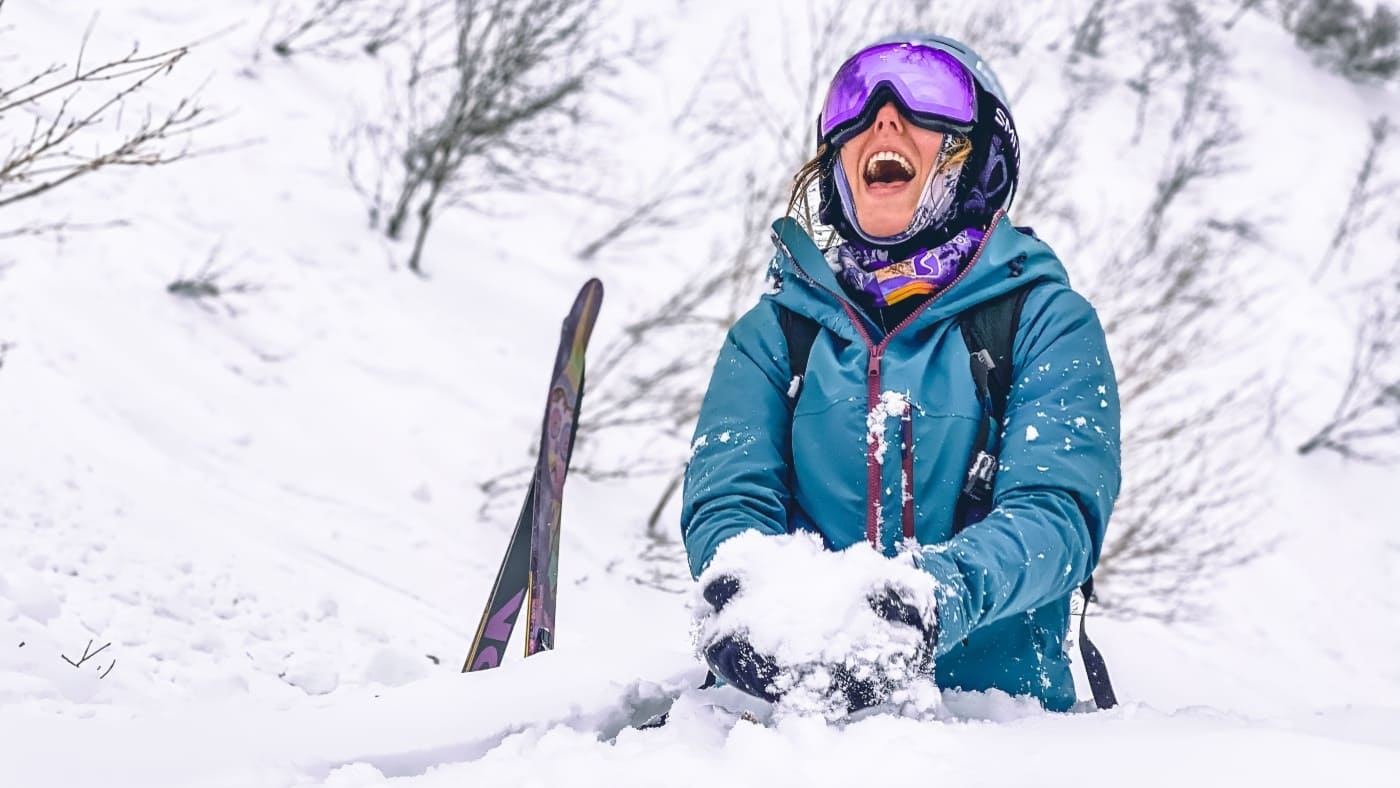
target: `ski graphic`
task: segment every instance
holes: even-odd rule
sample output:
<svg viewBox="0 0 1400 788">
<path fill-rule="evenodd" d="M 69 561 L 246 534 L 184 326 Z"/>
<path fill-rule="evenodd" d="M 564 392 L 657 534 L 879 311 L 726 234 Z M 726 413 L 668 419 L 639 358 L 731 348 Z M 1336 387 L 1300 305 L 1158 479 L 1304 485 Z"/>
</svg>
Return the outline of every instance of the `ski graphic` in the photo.
<svg viewBox="0 0 1400 788">
<path fill-rule="evenodd" d="M 542 610 L 547 612 L 551 633 L 557 584 L 557 538 L 563 479 L 572 450 L 576 417 L 582 392 L 583 353 L 597 316 L 602 294 L 602 284 L 594 278 L 583 286 L 561 328 L 561 339 L 554 366 L 535 472 L 475 636 L 463 666 L 463 673 L 499 666 L 527 595 L 534 594 L 533 567 L 536 561 L 545 561 L 553 568 L 555 583 L 549 587 L 550 601 Z M 545 553 L 537 555 L 541 520 L 551 535 Z M 542 478 L 550 483 L 547 497 L 540 494 Z M 527 638 L 527 655 L 535 652 L 530 647 L 533 638 Z M 546 639 L 552 647 L 552 635 Z M 529 621 L 540 620 L 530 615 Z"/>
<path fill-rule="evenodd" d="M 533 520 L 534 485 L 533 479 L 520 513 L 475 636 L 461 672 L 468 672 L 495 667 L 500 664 L 524 600 L 529 564 L 529 542 L 530 526 Z"/>
<path fill-rule="evenodd" d="M 602 283 L 593 278 L 583 286 L 563 327 L 553 381 L 547 402 L 534 485 L 535 494 L 529 579 L 530 606 L 528 610 L 525 650 L 527 656 L 553 648 L 558 584 L 559 541 L 563 488 L 572 451 L 580 400 L 584 383 L 585 350 L 597 317 L 603 293 Z"/>
</svg>

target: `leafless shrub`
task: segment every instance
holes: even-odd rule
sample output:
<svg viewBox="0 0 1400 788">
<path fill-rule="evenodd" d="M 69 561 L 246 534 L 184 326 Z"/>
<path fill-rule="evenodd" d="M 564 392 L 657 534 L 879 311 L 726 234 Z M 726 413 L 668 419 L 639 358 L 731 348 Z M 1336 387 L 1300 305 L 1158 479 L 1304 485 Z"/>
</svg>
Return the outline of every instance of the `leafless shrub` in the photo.
<svg viewBox="0 0 1400 788">
<path fill-rule="evenodd" d="M 1291 32 L 1300 47 L 1315 54 L 1320 60 L 1351 80 L 1375 79 L 1388 80 L 1400 73 L 1400 15 L 1386 3 L 1377 4 L 1369 14 L 1356 0 L 1281 0 L 1280 9 L 1284 26 Z"/>
<path fill-rule="evenodd" d="M 75 668 L 82 668 L 85 663 L 95 658 L 105 650 L 111 646 L 110 642 L 103 645 L 94 650 L 92 649 L 93 641 L 89 640 L 81 657 L 76 662 L 64 655 L 60 655 L 64 661 Z M 107 677 L 115 665 L 115 658 L 104 670 L 100 664 L 96 665 L 96 670 L 100 671 L 99 678 L 103 679 Z"/>
<path fill-rule="evenodd" d="M 278 29 L 269 48 L 283 59 L 299 54 L 336 58 L 350 57 L 358 53 L 374 56 L 404 35 L 410 22 L 410 8 L 408 0 L 316 0 L 310 8 L 278 5 L 269 18 L 268 30 Z"/>
<path fill-rule="evenodd" d="M 93 30 L 90 26 L 84 33 L 73 65 L 55 64 L 36 69 L 12 82 L 0 83 L 0 127 L 11 141 L 0 154 L 0 209 L 39 197 L 97 171 L 128 167 L 152 167 L 179 160 L 189 155 L 188 135 L 212 122 L 207 110 L 194 95 L 183 98 L 167 111 L 133 112 L 129 104 L 155 80 L 168 73 L 191 51 L 185 46 L 143 55 L 136 44 L 123 56 L 93 64 L 85 57 Z M 32 229 L 20 228 L 7 234 L 31 234 Z M 125 122 L 130 114 L 138 117 L 135 123 Z"/>
<path fill-rule="evenodd" d="M 13 349 L 14 345 L 12 342 L 4 341 L 0 341 L 0 368 L 3 368 L 6 356 L 9 351 Z"/>
<path fill-rule="evenodd" d="M 262 289 L 260 285 L 250 282 L 230 279 L 231 268 L 218 263 L 222 246 L 216 246 L 197 270 L 191 275 L 179 275 L 166 286 L 167 292 L 174 296 L 191 300 L 207 308 L 216 303 L 221 304 L 229 314 L 236 314 L 237 309 L 227 300 L 229 296 L 253 293 Z"/>
<path fill-rule="evenodd" d="M 1250 388 L 1231 387 L 1225 395 L 1204 396 L 1195 382 L 1212 373 L 1214 359 L 1240 355 L 1222 343 L 1222 326 L 1245 296 L 1220 263 L 1258 240 L 1258 230 L 1242 216 L 1200 220 L 1187 199 L 1230 172 L 1228 155 L 1241 136 L 1230 108 L 1222 96 L 1219 81 L 1229 68 L 1223 48 L 1209 34 L 1195 3 L 1175 1 L 1144 30 L 1145 53 L 1154 89 L 1139 107 L 1139 118 L 1158 128 L 1166 119 L 1154 114 L 1162 96 L 1179 96 L 1162 168 L 1145 209 L 1127 238 L 1112 238 L 1108 258 L 1089 287 L 1091 299 L 1102 316 L 1113 352 L 1123 410 L 1123 486 L 1096 574 L 1100 598 L 1111 613 L 1169 619 L 1200 613 L 1204 593 L 1224 570 L 1250 560 L 1268 547 L 1269 539 L 1246 538 L 1253 478 L 1243 456 L 1258 445 L 1252 436 L 1262 432 L 1264 406 Z"/>
<path fill-rule="evenodd" d="M 541 174 L 570 159 L 570 129 L 582 119 L 585 91 L 606 76 L 626 51 L 605 49 L 598 35 L 600 0 L 429 0 L 415 20 L 408 72 L 386 117 L 366 122 L 351 142 L 370 151 L 375 161 L 367 172 L 352 161 L 352 178 L 370 201 L 371 222 L 395 241 L 413 234 L 408 269 L 421 274 L 424 243 L 440 210 L 456 206 L 481 207 L 482 195 L 503 182 L 540 188 L 560 186 Z"/>
</svg>

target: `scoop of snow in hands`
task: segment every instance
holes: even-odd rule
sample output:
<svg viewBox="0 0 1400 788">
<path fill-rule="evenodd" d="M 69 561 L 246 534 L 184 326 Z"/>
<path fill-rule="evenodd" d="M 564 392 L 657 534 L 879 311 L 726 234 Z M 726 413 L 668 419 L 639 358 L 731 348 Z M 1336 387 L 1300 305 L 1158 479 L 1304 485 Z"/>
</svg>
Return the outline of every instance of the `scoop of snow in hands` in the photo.
<svg viewBox="0 0 1400 788">
<path fill-rule="evenodd" d="M 868 598 L 889 588 L 914 607 L 925 622 L 933 622 L 935 581 L 906 558 L 889 559 L 861 544 L 840 552 L 828 551 L 817 537 L 806 533 L 772 536 L 750 531 L 725 541 L 697 586 L 702 589 L 714 579 L 728 574 L 739 579 L 740 591 L 718 614 L 697 594 L 694 633 L 698 652 L 725 635 L 741 635 L 759 652 L 775 659 L 781 670 L 773 685 L 786 693 L 774 714 L 839 718 L 847 713 L 843 699 L 831 691 L 831 670 L 839 666 L 855 675 L 880 677 L 894 689 L 889 702 L 904 706 L 921 697 L 931 713 L 939 693 L 927 691 L 932 678 L 922 663 L 922 633 L 910 626 L 885 621 L 872 610 Z"/>
</svg>

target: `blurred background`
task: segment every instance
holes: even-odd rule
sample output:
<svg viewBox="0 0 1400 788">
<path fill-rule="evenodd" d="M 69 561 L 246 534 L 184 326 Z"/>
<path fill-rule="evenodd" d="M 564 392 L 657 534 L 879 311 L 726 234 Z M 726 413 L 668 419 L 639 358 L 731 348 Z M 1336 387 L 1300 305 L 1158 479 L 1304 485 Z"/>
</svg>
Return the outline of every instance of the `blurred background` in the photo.
<svg viewBox="0 0 1400 788">
<path fill-rule="evenodd" d="M 563 522 L 558 648 L 585 670 L 618 652 L 661 647 L 657 672 L 688 670 L 690 581 L 678 535 L 679 482 L 703 388 L 725 330 L 764 292 L 771 222 L 785 212 L 794 173 L 812 154 L 815 116 L 831 72 L 857 47 L 901 29 L 947 33 L 976 46 L 1010 91 L 1022 142 L 1022 182 L 1011 217 L 1051 243 L 1104 320 L 1123 393 L 1125 484 L 1099 571 L 1094 627 L 1124 697 L 1172 708 L 1202 703 L 1259 714 L 1357 702 L 1400 706 L 1400 310 L 1399 5 L 1338 0 L 1033 0 L 966 2 L 507 0 L 232 0 L 222 3 L 2 0 L 0 14 L 0 625 L 0 701 L 58 714 L 122 715 L 170 700 L 252 698 L 287 703 L 348 689 L 396 686 L 459 668 L 527 485 L 559 321 L 585 278 L 606 283 Z"/>
</svg>

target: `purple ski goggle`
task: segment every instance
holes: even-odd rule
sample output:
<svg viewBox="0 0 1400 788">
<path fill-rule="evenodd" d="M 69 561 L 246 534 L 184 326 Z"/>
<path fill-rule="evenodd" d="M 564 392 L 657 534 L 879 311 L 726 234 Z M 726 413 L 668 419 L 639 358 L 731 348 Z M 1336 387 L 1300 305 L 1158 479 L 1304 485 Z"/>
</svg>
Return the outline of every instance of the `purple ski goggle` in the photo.
<svg viewBox="0 0 1400 788">
<path fill-rule="evenodd" d="M 870 100 L 886 88 L 917 125 L 935 130 L 967 133 L 976 119 L 976 94 L 972 74 L 952 54 L 928 45 L 913 43 L 888 43 L 873 46 L 855 54 L 840 67 L 832 81 L 819 120 L 819 134 L 821 139 L 838 146 L 869 125 L 882 103 Z"/>
</svg>

